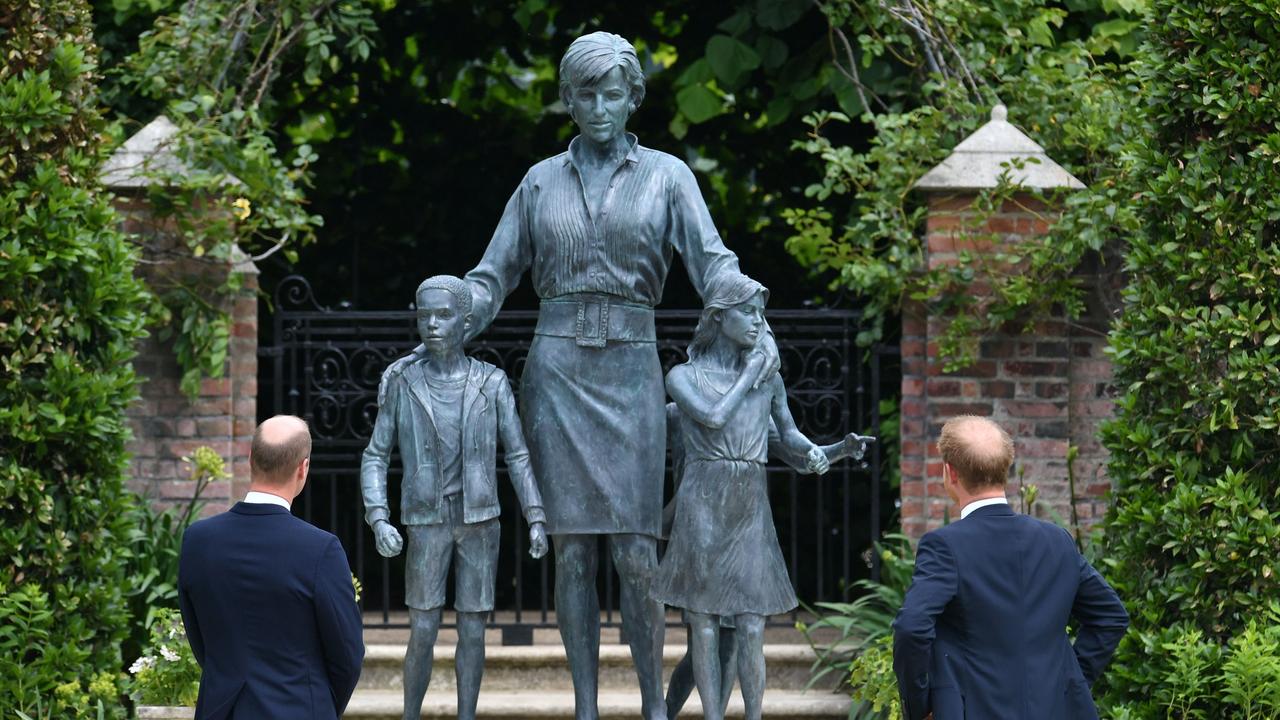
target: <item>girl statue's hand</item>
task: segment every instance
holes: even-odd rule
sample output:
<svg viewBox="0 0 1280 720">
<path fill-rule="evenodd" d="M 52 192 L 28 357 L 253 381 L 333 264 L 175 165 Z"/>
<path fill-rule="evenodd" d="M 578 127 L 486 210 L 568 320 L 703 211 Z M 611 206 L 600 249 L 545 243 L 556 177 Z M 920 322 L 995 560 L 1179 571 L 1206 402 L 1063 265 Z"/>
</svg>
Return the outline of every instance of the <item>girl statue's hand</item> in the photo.
<svg viewBox="0 0 1280 720">
<path fill-rule="evenodd" d="M 806 457 L 806 467 L 809 472 L 819 475 L 825 474 L 830 468 L 830 462 L 826 455 L 821 448 L 814 446 L 808 453 Z"/>
<path fill-rule="evenodd" d="M 758 373 L 768 359 L 766 352 L 758 345 L 756 345 L 744 351 L 744 371 L 749 370 Z"/>
</svg>

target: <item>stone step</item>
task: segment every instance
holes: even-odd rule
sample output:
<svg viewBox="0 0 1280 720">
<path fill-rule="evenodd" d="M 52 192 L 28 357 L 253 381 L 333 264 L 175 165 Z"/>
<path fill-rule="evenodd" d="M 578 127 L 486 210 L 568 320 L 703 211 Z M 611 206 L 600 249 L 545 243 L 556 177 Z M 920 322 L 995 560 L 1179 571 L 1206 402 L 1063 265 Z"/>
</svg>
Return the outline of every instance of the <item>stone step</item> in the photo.
<svg viewBox="0 0 1280 720">
<path fill-rule="evenodd" d="M 486 649 L 485 671 L 482 692 L 539 689 L 571 691 L 572 683 L 563 645 L 499 646 L 488 645 Z M 781 691 L 800 691 L 809 685 L 815 654 L 808 645 L 787 644 L 765 644 L 767 687 Z M 362 690 L 399 690 L 403 688 L 402 676 L 406 645 L 367 645 L 362 674 L 358 688 Z M 629 647 L 615 644 L 603 644 L 600 649 L 599 686 L 603 690 L 631 691 L 637 682 Z M 451 695 L 455 689 L 454 661 L 455 645 L 438 643 L 434 654 L 431 693 Z M 686 651 L 685 642 L 676 645 L 668 644 L 664 647 L 663 658 L 667 677 Z M 829 690 L 837 683 L 836 674 L 828 674 L 814 689 Z"/>
<path fill-rule="evenodd" d="M 478 700 L 477 719 L 506 718 L 525 720 L 540 718 L 574 718 L 574 698 L 570 690 L 521 690 L 491 691 L 485 686 Z M 762 715 L 770 720 L 843 720 L 848 717 L 850 701 L 847 697 L 824 690 L 798 691 L 766 689 Z M 401 720 L 403 713 L 403 700 L 400 692 L 391 690 L 356 690 L 343 718 L 377 720 Z M 598 694 L 599 717 L 603 720 L 634 720 L 640 717 L 640 699 L 638 691 L 608 690 Z M 433 686 L 424 702 L 422 718 L 456 718 L 456 700 L 452 691 L 443 693 Z M 695 691 L 679 715 L 681 719 L 703 718 L 700 702 Z M 740 718 L 744 716 L 741 698 L 736 692 L 730 701 L 726 718 Z"/>
</svg>

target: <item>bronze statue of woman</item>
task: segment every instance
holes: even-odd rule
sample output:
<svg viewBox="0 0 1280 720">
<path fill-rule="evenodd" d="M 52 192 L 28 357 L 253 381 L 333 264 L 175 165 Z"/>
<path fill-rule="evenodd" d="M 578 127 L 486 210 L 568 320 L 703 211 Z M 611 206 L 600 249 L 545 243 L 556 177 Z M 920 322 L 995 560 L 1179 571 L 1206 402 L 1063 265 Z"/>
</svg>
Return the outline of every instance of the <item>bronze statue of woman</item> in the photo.
<svg viewBox="0 0 1280 720">
<path fill-rule="evenodd" d="M 674 156 L 642 146 L 624 127 L 645 96 L 645 80 L 633 45 L 617 35 L 597 31 L 574 40 L 560 63 L 560 95 L 580 133 L 564 152 L 535 164 L 521 181 L 506 206 L 480 263 L 464 277 L 474 296 L 471 337 L 485 330 L 527 269 L 541 302 L 537 325 L 520 384 L 520 411 L 534 472 L 540 486 L 556 559 L 555 607 L 573 678 L 577 720 L 596 720 L 599 643 L 598 536 L 605 535 L 620 578 L 622 618 L 638 676 L 645 720 L 665 719 L 662 683 L 663 606 L 649 598 L 649 586 L 657 566 L 656 543 L 661 530 L 665 447 L 664 384 L 655 342 L 653 308 L 660 300 L 674 252 L 679 254 L 699 295 L 719 274 L 739 272 L 737 257 L 724 246 L 689 167 Z M 758 340 L 763 357 L 760 378 L 770 377 L 778 367 L 776 344 L 766 331 Z M 387 372 L 398 373 L 404 359 Z"/>
</svg>

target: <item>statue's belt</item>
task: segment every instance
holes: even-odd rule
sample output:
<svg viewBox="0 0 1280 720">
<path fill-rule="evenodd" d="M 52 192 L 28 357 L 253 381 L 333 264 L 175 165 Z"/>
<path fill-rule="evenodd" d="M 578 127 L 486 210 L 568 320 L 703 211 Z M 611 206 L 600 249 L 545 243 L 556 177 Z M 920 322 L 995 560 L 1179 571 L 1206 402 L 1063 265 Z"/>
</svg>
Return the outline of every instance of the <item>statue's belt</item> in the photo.
<svg viewBox="0 0 1280 720">
<path fill-rule="evenodd" d="M 630 342 L 656 342 L 653 307 L 625 302 L 612 296 L 589 294 L 573 294 L 542 300 L 534 334 L 554 337 L 573 338 L 579 347 L 604 347 L 607 341 Z"/>
</svg>

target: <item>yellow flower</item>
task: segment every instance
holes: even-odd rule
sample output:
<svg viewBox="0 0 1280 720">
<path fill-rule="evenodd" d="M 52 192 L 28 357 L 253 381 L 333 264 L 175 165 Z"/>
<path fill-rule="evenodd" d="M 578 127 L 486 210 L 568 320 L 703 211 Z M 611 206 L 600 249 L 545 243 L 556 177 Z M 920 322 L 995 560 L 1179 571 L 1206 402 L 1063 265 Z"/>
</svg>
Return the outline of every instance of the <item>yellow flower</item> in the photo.
<svg viewBox="0 0 1280 720">
<path fill-rule="evenodd" d="M 250 201 L 246 198 L 241 197 L 232 202 L 233 212 L 237 219 L 242 221 L 246 219 L 250 216 L 252 211 Z"/>
</svg>

